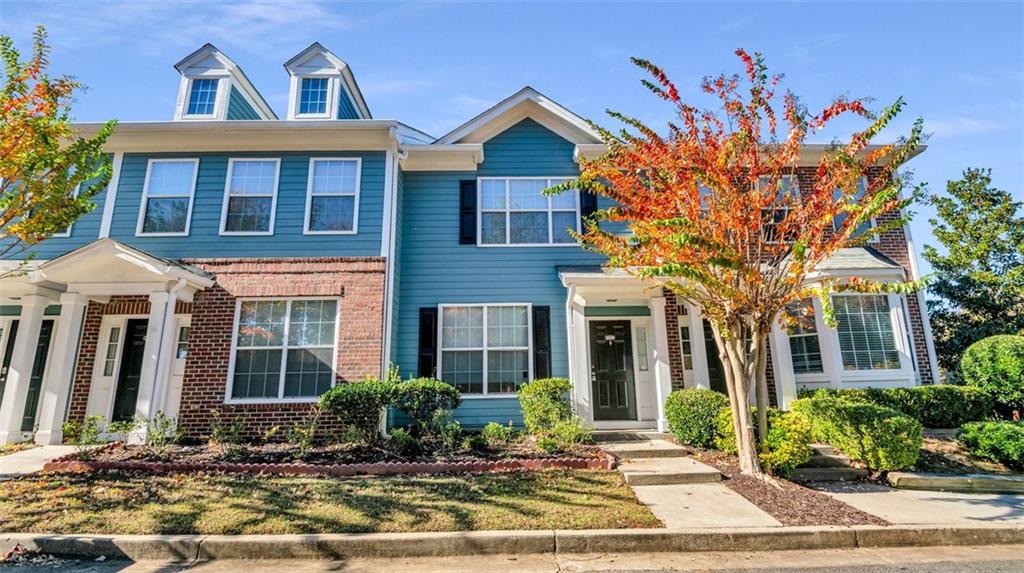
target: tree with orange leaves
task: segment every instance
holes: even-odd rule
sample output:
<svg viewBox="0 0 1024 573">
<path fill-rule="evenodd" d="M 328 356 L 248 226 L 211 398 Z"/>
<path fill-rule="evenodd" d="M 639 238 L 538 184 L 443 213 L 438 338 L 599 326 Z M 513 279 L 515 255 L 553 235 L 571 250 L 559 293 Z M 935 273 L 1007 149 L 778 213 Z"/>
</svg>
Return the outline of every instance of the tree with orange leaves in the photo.
<svg viewBox="0 0 1024 573">
<path fill-rule="evenodd" d="M 750 409 L 752 392 L 756 401 L 758 434 L 763 440 L 767 432 L 768 391 L 766 376 L 769 334 L 774 323 L 790 323 L 794 316 L 787 309 L 806 307 L 812 296 L 821 299 L 827 324 L 835 325 L 830 293 L 847 290 L 863 292 L 911 292 L 918 284 L 808 278 L 815 268 L 843 247 L 856 246 L 906 221 L 906 209 L 922 190 L 908 185 L 899 170 L 921 143 L 922 122 L 919 118 L 908 136 L 893 145 L 870 145 L 872 140 L 905 107 L 901 98 L 876 115 L 868 111 L 862 99 L 838 98 L 815 116 L 791 92 L 783 96 L 779 111 L 776 91 L 780 77 L 769 75 L 761 55 L 737 51 L 746 73 L 703 79 L 703 92 L 720 100 L 720 110 L 702 110 L 681 100 L 678 89 L 658 66 L 636 57 L 633 62 L 652 76 L 641 83 L 672 106 L 677 117 L 662 134 L 632 117 L 609 111 L 608 115 L 625 125 L 617 134 L 592 123 L 607 145 L 607 152 L 594 160 L 582 160 L 579 178 L 548 190 L 550 194 L 575 188 L 605 196 L 615 205 L 596 213 L 576 237 L 586 249 L 607 255 L 609 265 L 665 288 L 699 308 L 710 323 L 724 368 L 742 472 L 763 477 Z M 833 143 L 822 153 L 810 188 L 793 184 L 799 154 L 807 138 L 844 115 L 862 117 L 869 125 L 842 143 Z M 601 228 L 600 221 L 625 224 L 631 233 L 613 233 Z M 886 222 L 877 226 L 864 224 L 883 215 Z M 859 183 L 868 176 L 866 188 Z"/>
<path fill-rule="evenodd" d="M 76 219 L 94 208 L 92 197 L 108 183 L 111 176 L 110 159 L 101 151 L 116 122 L 108 121 L 96 135 L 88 139 L 75 136 L 70 120 L 70 108 L 75 91 L 82 86 L 69 76 L 50 78 L 46 73 L 49 52 L 44 28 L 38 27 L 34 35 L 33 52 L 28 62 L 22 62 L 10 36 L 0 36 L 0 59 L 3 65 L 3 85 L 0 92 L 0 260 L 22 252 L 44 239 L 69 227 Z M 0 278 L 16 273 L 19 269 L 0 273 Z"/>
</svg>

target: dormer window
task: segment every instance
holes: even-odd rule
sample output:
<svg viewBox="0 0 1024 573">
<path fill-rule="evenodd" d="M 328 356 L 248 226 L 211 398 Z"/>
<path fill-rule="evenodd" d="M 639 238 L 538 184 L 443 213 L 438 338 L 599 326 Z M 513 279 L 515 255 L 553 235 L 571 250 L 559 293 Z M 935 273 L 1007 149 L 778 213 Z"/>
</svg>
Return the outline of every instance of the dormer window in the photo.
<svg viewBox="0 0 1024 573">
<path fill-rule="evenodd" d="M 301 84 L 298 115 L 309 116 L 327 116 L 329 97 L 329 78 L 301 78 Z"/>
<path fill-rule="evenodd" d="M 186 115 L 199 117 L 214 116 L 216 106 L 218 85 L 218 79 L 192 79 Z"/>
</svg>

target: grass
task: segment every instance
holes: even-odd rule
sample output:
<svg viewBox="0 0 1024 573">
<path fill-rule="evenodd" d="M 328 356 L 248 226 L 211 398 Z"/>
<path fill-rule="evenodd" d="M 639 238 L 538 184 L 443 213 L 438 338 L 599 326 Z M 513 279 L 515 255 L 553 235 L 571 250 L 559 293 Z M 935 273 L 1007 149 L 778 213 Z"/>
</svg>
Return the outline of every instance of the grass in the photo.
<svg viewBox="0 0 1024 573">
<path fill-rule="evenodd" d="M 13 444 L 0 445 L 0 456 L 3 456 L 31 449 L 37 446 L 32 442 L 22 442 Z"/>
<path fill-rule="evenodd" d="M 0 531 L 66 534 L 254 534 L 456 531 L 510 529 L 576 529 L 660 527 L 660 522 L 636 498 L 617 471 L 540 471 L 462 476 L 338 479 L 314 478 L 277 478 L 193 475 L 147 476 L 109 474 L 38 476 L 0 483 Z"/>
</svg>

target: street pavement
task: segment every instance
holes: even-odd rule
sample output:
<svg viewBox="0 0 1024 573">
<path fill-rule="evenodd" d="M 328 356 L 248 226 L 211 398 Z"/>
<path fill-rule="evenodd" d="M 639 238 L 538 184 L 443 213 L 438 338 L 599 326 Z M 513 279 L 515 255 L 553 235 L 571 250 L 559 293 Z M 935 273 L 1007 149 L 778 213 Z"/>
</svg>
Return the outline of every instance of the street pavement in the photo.
<svg viewBox="0 0 1024 573">
<path fill-rule="evenodd" d="M 816 572 L 833 573 L 1024 573 L 1024 545 L 976 546 L 761 552 L 641 553 L 582 555 L 471 556 L 463 557 L 402 559 L 361 559 L 349 561 L 241 561 L 223 560 L 181 565 L 158 562 L 95 562 L 69 561 L 32 566 L 0 567 L 4 573 L 33 573 L 70 571 L 94 573 L 225 573 L 242 571 L 246 573 L 318 573 L 335 572 L 358 573 L 481 573 L 523 572 L 534 573 L 645 572 L 658 571 L 733 573 Z"/>
</svg>

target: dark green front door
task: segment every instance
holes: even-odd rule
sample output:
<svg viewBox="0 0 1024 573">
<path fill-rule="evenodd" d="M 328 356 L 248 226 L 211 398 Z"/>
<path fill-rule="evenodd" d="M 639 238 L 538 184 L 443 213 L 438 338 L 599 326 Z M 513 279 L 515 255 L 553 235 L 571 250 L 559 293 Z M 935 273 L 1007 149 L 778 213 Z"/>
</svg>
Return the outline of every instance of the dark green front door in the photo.
<svg viewBox="0 0 1024 573">
<path fill-rule="evenodd" d="M 722 393 L 727 393 L 724 368 L 719 356 L 719 352 L 710 323 L 706 320 L 702 320 L 708 369 L 709 383 L 711 389 Z"/>
<path fill-rule="evenodd" d="M 632 357 L 632 351 L 629 321 L 592 321 L 590 327 L 592 387 L 595 420 L 637 420 Z"/>
<path fill-rule="evenodd" d="M 34 430 L 45 370 L 54 324 L 54 320 L 46 320 L 42 322 L 32 367 L 21 430 L 26 433 Z"/>
<path fill-rule="evenodd" d="M 126 326 L 117 384 L 115 394 L 114 405 L 111 421 L 117 422 L 132 420 L 135 416 L 144 352 L 148 322 L 146 319 L 129 319 Z"/>
</svg>

